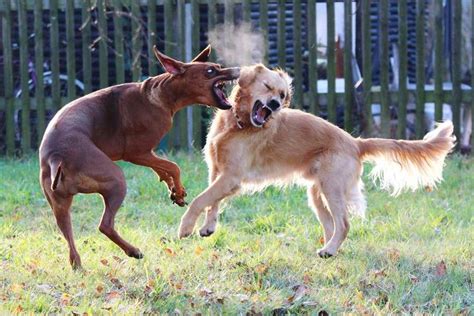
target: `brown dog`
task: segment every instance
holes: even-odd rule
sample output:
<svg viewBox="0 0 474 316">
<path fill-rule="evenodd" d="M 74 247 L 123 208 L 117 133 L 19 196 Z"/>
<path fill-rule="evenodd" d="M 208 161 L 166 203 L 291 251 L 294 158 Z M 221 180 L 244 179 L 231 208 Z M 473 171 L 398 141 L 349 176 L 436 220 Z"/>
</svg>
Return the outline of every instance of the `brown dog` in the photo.
<svg viewBox="0 0 474 316">
<path fill-rule="evenodd" d="M 155 46 L 154 50 L 166 73 L 148 79 L 141 83 L 128 83 L 114 86 L 100 90 L 80 98 L 63 107 L 49 123 L 39 150 L 40 166 L 40 180 L 43 191 L 55 215 L 57 223 L 69 245 L 71 265 L 75 268 L 81 267 L 81 260 L 74 243 L 71 223 L 70 208 L 74 195 L 78 193 L 98 193 L 102 195 L 105 206 L 99 229 L 122 249 L 129 257 L 142 258 L 142 254 L 138 249 L 122 239 L 114 228 L 114 218 L 126 194 L 126 182 L 122 171 L 113 161 L 122 160 L 152 168 L 162 181 L 166 183 L 171 194 L 170 198 L 180 206 L 186 205 L 184 199 L 186 194 L 180 179 L 180 169 L 176 164 L 156 156 L 153 150 L 172 125 L 173 115 L 182 108 L 191 104 L 204 104 L 223 109 L 231 108 L 224 92 L 224 84 L 239 77 L 239 68 L 221 69 L 220 65 L 206 62 L 211 51 L 209 45 L 190 63 L 179 62 L 159 52 Z"/>
<path fill-rule="evenodd" d="M 349 231 L 348 210 L 363 216 L 366 205 L 362 190 L 361 177 L 363 161 L 374 162 L 373 174 L 380 179 L 383 188 L 390 189 L 396 194 L 405 188 L 414 189 L 425 186 L 434 186 L 441 180 L 444 160 L 454 145 L 453 124 L 447 121 L 425 136 L 423 140 L 411 141 L 384 139 L 356 139 L 346 132 L 324 120 L 305 112 L 286 108 L 289 104 L 291 95 L 290 80 L 287 74 L 282 71 L 272 71 L 261 65 L 242 68 L 238 83 L 231 95 L 232 111 L 218 112 L 211 126 L 205 150 L 205 155 L 209 170 L 209 187 L 193 200 L 181 221 L 179 236 L 186 237 L 192 233 L 197 219 L 202 211 L 207 210 L 204 226 L 200 229 L 200 236 L 208 236 L 216 230 L 219 201 L 243 189 L 249 191 L 260 190 L 271 184 L 283 185 L 299 183 L 307 187 L 309 204 L 315 212 L 323 228 L 325 244 L 317 253 L 322 257 L 334 256 Z"/>
</svg>

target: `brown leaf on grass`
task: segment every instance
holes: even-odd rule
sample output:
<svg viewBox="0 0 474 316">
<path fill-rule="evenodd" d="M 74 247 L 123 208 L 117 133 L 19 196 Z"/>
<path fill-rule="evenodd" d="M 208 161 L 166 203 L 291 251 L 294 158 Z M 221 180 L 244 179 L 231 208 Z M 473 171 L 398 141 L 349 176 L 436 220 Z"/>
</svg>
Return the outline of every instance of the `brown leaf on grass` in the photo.
<svg viewBox="0 0 474 316">
<path fill-rule="evenodd" d="M 268 270 L 268 266 L 264 264 L 259 264 L 255 267 L 255 271 L 260 274 L 263 274 L 267 272 Z"/>
<path fill-rule="evenodd" d="M 105 266 L 109 266 L 109 263 L 107 259 L 104 258 L 99 261 Z"/>
<path fill-rule="evenodd" d="M 121 263 L 125 260 L 119 257 L 114 255 L 113 258 L 116 262 Z"/>
<path fill-rule="evenodd" d="M 13 283 L 10 287 L 10 291 L 14 293 L 15 294 L 19 294 L 24 288 L 25 287 L 25 283 Z"/>
<path fill-rule="evenodd" d="M 164 249 L 164 251 L 167 255 L 171 257 L 175 257 L 176 256 L 176 252 L 171 248 L 168 247 Z"/>
<path fill-rule="evenodd" d="M 303 284 L 298 284 L 300 285 L 295 285 L 292 289 L 294 292 L 295 293 L 291 296 L 287 298 L 286 302 L 287 304 L 291 304 L 299 300 L 305 295 L 307 294 L 308 290 L 309 290 L 307 286 Z"/>
<path fill-rule="evenodd" d="M 396 249 L 393 248 L 388 250 L 388 256 L 391 261 L 394 262 L 398 261 L 400 257 L 400 251 L 397 249 Z"/>
<path fill-rule="evenodd" d="M 306 285 L 311 283 L 312 282 L 312 278 L 308 275 L 310 274 L 305 273 L 303 277 L 303 283 L 306 284 Z"/>
<path fill-rule="evenodd" d="M 65 306 L 66 306 L 70 305 L 72 298 L 68 293 L 63 293 L 60 298 L 60 305 Z"/>
<path fill-rule="evenodd" d="M 100 285 L 97 285 L 96 289 L 96 293 L 99 294 L 101 294 L 102 293 L 104 289 L 103 285 L 99 284 Z"/>
<path fill-rule="evenodd" d="M 105 299 L 105 301 L 109 303 L 114 300 L 120 298 L 120 293 L 117 291 L 112 291 L 108 293 L 107 292 Z"/>
<path fill-rule="evenodd" d="M 419 278 L 417 276 L 413 275 L 410 274 L 409 277 L 412 283 L 414 284 L 419 282 Z"/>
<path fill-rule="evenodd" d="M 373 271 L 374 275 L 374 276 L 379 277 L 385 277 L 386 275 L 385 269 L 387 268 L 383 268 L 379 270 L 375 270 Z"/>
<path fill-rule="evenodd" d="M 110 282 L 113 284 L 119 289 L 123 288 L 123 286 L 121 282 L 118 278 L 112 278 L 111 277 Z"/>
<path fill-rule="evenodd" d="M 322 245 L 324 245 L 324 237 L 320 237 L 319 239 L 319 243 Z"/>
<path fill-rule="evenodd" d="M 207 297 L 211 295 L 212 293 L 213 295 L 213 291 L 207 288 L 201 288 L 198 293 L 199 293 L 199 295 L 203 297 Z"/>
<path fill-rule="evenodd" d="M 438 263 L 436 267 L 435 274 L 437 277 L 441 277 L 445 275 L 447 271 L 447 267 L 443 259 L 442 261 Z"/>
<path fill-rule="evenodd" d="M 194 252 L 197 256 L 201 255 L 202 251 L 203 253 L 204 248 L 198 245 L 195 249 Z"/>
<path fill-rule="evenodd" d="M 24 310 L 22 306 L 20 305 L 19 305 L 15 308 L 14 313 L 19 314 Z"/>
</svg>

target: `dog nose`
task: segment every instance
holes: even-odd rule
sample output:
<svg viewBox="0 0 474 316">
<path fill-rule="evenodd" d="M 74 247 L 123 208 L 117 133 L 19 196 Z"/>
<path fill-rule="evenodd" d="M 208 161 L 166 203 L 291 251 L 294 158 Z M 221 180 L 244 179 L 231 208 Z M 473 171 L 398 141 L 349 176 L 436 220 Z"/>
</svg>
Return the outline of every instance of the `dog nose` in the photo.
<svg viewBox="0 0 474 316">
<path fill-rule="evenodd" d="M 272 99 L 274 100 L 272 100 L 268 103 L 267 104 L 268 107 L 273 111 L 277 110 L 280 106 L 280 103 L 276 100 Z"/>
</svg>

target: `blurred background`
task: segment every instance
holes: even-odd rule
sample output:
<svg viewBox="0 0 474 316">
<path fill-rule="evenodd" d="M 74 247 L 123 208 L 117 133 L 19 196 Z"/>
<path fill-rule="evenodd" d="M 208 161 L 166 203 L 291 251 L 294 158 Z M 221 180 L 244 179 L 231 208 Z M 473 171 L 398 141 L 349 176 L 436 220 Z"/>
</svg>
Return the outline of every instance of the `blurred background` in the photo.
<svg viewBox="0 0 474 316">
<path fill-rule="evenodd" d="M 294 79 L 293 107 L 316 114 L 338 125 L 354 135 L 415 139 L 420 138 L 434 126 L 434 121 L 453 120 L 460 150 L 469 153 L 471 146 L 473 92 L 473 42 L 474 0 L 432 0 L 256 1 L 152 0 L 148 1 L 104 0 L 67 1 L 61 0 L 0 0 L 0 155 L 21 155 L 37 149 L 46 125 L 59 108 L 75 98 L 104 87 L 125 82 L 140 81 L 163 72 L 150 51 L 153 45 L 176 59 L 188 61 L 210 42 L 213 46 L 212 60 L 228 65 L 260 63 L 285 69 Z M 212 111 L 203 107 L 189 107 L 176 115 L 173 129 L 160 145 L 161 150 L 192 150 L 203 146 Z"/>
</svg>

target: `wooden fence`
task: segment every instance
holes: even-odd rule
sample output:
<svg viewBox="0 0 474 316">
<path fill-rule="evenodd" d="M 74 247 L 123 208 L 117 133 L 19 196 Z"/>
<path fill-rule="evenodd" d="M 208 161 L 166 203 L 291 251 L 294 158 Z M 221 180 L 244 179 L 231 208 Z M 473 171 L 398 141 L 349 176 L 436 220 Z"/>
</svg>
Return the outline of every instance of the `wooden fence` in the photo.
<svg viewBox="0 0 474 316">
<path fill-rule="evenodd" d="M 102 0 L 67 1 L 61 0 L 0 0 L 1 37 L 0 50 L 0 118 L 1 125 L 0 150 L 8 155 L 27 153 L 37 147 L 51 115 L 69 101 L 98 87 L 104 87 L 130 80 L 138 81 L 149 75 L 156 75 L 161 71 L 152 57 L 151 47 L 156 43 L 168 54 L 179 59 L 186 59 L 188 46 L 195 55 L 203 46 L 203 36 L 220 22 L 233 23 L 238 20 L 252 22 L 256 31 L 264 34 L 266 51 L 264 62 L 268 62 L 269 35 L 276 35 L 278 66 L 289 71 L 294 78 L 294 106 L 328 118 L 332 122 L 343 116 L 343 128 L 355 134 L 372 135 L 374 130 L 372 104 L 380 104 L 381 136 L 390 138 L 391 108 L 395 108 L 398 114 L 397 137 L 405 139 L 407 107 L 410 98 L 414 98 L 416 105 L 415 135 L 420 139 L 425 132 L 424 119 L 425 102 L 435 102 L 435 120 L 442 120 L 443 103 L 450 103 L 457 137 L 461 136 L 461 106 L 474 107 L 474 75 L 470 84 L 462 86 L 461 59 L 461 1 L 451 1 L 452 25 L 448 38 L 452 46 L 451 67 L 442 51 L 446 41 L 442 10 L 443 0 L 397 0 L 399 26 L 397 43 L 399 59 L 395 66 L 390 62 L 389 23 L 389 0 L 300 1 L 176 0 L 152 0 L 148 1 Z M 205 108 L 194 107 L 178 114 L 165 146 L 171 148 L 199 147 L 203 145 L 209 113 Z M 407 5 L 416 2 L 416 85 L 407 84 Z M 434 76 L 426 78 L 425 42 L 426 2 L 434 4 Z M 335 33 L 335 2 L 344 3 L 344 47 L 338 52 Z M 318 78 L 318 46 L 316 33 L 327 32 L 326 78 Z M 375 2 L 378 7 L 379 40 L 377 52 L 372 51 L 370 9 Z M 327 28 L 316 30 L 318 16 L 316 9 L 319 1 L 327 4 Z M 336 85 L 337 53 L 343 54 L 343 91 L 338 91 Z M 380 57 L 380 83 L 372 84 L 372 63 L 374 52 Z M 295 57 L 292 65 L 287 65 L 285 55 L 288 50 L 287 32 L 292 33 L 290 47 Z M 269 27 L 270 7 L 276 8 L 277 30 Z M 363 80 L 361 86 L 355 86 L 354 76 L 360 66 Z M 292 30 L 287 29 L 287 9 L 292 10 Z M 357 59 L 353 54 L 353 34 L 359 34 L 356 43 Z M 389 82 L 395 72 L 398 78 L 397 89 Z M 359 18 L 353 31 L 352 19 L 356 14 Z M 326 82 L 327 90 L 319 91 L 322 82 Z M 12 41 L 17 31 L 18 43 Z M 338 104 L 343 104 L 343 111 L 338 111 Z M 470 45 L 474 47 L 473 31 Z M 185 33 L 190 22 L 190 34 Z M 470 73 L 474 74 L 474 61 Z M 474 26 L 474 9 L 471 20 Z"/>
</svg>

